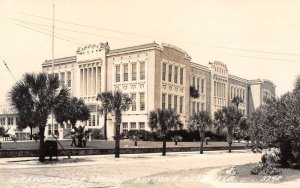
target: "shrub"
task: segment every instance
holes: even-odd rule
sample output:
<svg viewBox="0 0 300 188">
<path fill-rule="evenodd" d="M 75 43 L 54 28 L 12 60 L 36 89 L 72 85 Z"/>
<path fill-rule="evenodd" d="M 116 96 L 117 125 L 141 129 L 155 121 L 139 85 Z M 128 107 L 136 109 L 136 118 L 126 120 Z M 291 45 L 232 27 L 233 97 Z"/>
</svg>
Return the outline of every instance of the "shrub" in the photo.
<svg viewBox="0 0 300 188">
<path fill-rule="evenodd" d="M 104 137 L 101 132 L 101 130 L 97 129 L 92 129 L 91 132 L 91 138 L 94 139 L 104 139 Z"/>
<path fill-rule="evenodd" d="M 280 171 L 275 167 L 272 165 L 268 165 L 270 164 L 260 162 L 260 163 L 255 165 L 251 167 L 251 171 L 250 171 L 252 175 L 277 175 L 281 174 L 281 171 Z"/>
</svg>

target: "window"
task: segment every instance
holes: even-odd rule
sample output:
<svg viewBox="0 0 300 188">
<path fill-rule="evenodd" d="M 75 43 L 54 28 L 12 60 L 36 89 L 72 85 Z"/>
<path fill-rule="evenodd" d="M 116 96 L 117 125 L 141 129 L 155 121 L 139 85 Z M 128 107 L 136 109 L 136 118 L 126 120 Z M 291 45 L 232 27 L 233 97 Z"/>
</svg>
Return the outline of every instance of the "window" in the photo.
<svg viewBox="0 0 300 188">
<path fill-rule="evenodd" d="M 165 81 L 166 79 L 166 65 L 167 64 L 163 63 L 162 76 L 162 80 Z"/>
<path fill-rule="evenodd" d="M 115 77 L 116 81 L 116 82 L 120 82 L 120 65 L 116 65 L 116 76 L 115 74 L 116 78 Z"/>
<path fill-rule="evenodd" d="M 170 110 L 172 106 L 172 95 L 168 95 L 168 109 Z"/>
<path fill-rule="evenodd" d="M 59 134 L 58 128 L 58 124 L 54 124 L 54 135 L 58 136 Z"/>
<path fill-rule="evenodd" d="M 231 85 L 231 93 L 230 94 L 232 100 L 233 98 L 233 87 Z"/>
<path fill-rule="evenodd" d="M 123 133 L 127 133 L 128 131 L 128 123 L 126 122 L 121 123 L 123 124 Z"/>
<path fill-rule="evenodd" d="M 204 107 L 205 104 L 203 103 L 201 103 L 201 111 L 204 111 L 205 110 Z"/>
<path fill-rule="evenodd" d="M 177 111 L 177 96 L 175 94 L 174 99 L 174 109 L 176 113 Z"/>
<path fill-rule="evenodd" d="M 67 86 L 70 87 L 71 87 L 72 82 L 71 81 L 71 73 L 69 70 L 67 73 Z"/>
<path fill-rule="evenodd" d="M 136 77 L 137 79 L 136 74 L 137 74 L 136 71 L 136 63 L 132 63 L 132 81 L 136 81 Z"/>
<path fill-rule="evenodd" d="M 65 72 L 61 72 L 60 75 L 60 83 L 61 87 L 64 87 L 65 85 Z"/>
<path fill-rule="evenodd" d="M 8 120 L 8 125 L 13 125 L 14 124 L 14 120 L 13 117 L 9 117 L 7 118 Z"/>
<path fill-rule="evenodd" d="M 132 130 L 136 130 L 136 122 L 131 122 L 130 125 L 130 129 Z"/>
<path fill-rule="evenodd" d="M 183 85 L 183 68 L 180 68 L 180 84 Z"/>
<path fill-rule="evenodd" d="M 192 86 L 195 87 L 195 77 L 192 77 Z"/>
<path fill-rule="evenodd" d="M 201 111 L 200 110 L 200 103 L 197 103 L 197 112 Z"/>
<path fill-rule="evenodd" d="M 196 102 L 192 102 L 192 114 L 196 114 L 195 113 Z"/>
<path fill-rule="evenodd" d="M 123 67 L 123 75 L 124 73 L 123 77 L 124 75 L 123 79 L 124 81 L 128 81 L 128 64 L 124 64 Z"/>
<path fill-rule="evenodd" d="M 174 74 L 174 83 L 177 83 L 178 75 L 178 67 L 175 67 Z"/>
<path fill-rule="evenodd" d="M 52 134 L 51 129 L 51 124 L 48 124 L 48 135 L 51 135 Z"/>
<path fill-rule="evenodd" d="M 92 115 L 92 126 L 93 126 L 97 125 L 95 124 L 96 122 L 95 123 L 96 116 L 94 115 Z"/>
<path fill-rule="evenodd" d="M 145 130 L 145 122 L 139 122 L 139 129 L 141 130 Z"/>
<path fill-rule="evenodd" d="M 140 80 L 144 80 L 145 78 L 145 62 L 141 62 L 140 65 Z"/>
<path fill-rule="evenodd" d="M 144 93 L 140 93 L 140 111 L 144 111 L 145 109 L 145 98 Z"/>
<path fill-rule="evenodd" d="M 162 94 L 162 110 L 165 110 L 165 100 L 166 94 Z"/>
<path fill-rule="evenodd" d="M 137 94 L 133 93 L 131 95 L 132 104 L 131 107 L 132 107 L 132 111 L 136 111 L 136 95 Z"/>
<path fill-rule="evenodd" d="M 6 124 L 6 120 L 5 122 L 6 118 L 0 118 L 0 125 L 5 125 Z"/>
<path fill-rule="evenodd" d="M 201 79 L 201 93 L 204 93 L 204 83 L 205 85 L 204 79 Z"/>
<path fill-rule="evenodd" d="M 168 81 L 171 82 L 172 80 L 172 65 L 169 65 L 169 77 Z"/>
<path fill-rule="evenodd" d="M 98 127 L 99 125 L 99 115 L 97 114 L 96 118 L 97 116 L 97 123 L 96 123 Z"/>
<path fill-rule="evenodd" d="M 179 107 L 180 113 L 183 113 L 183 97 L 180 97 L 180 106 Z"/>
<path fill-rule="evenodd" d="M 237 96 L 237 88 L 234 88 L 234 97 Z"/>
<path fill-rule="evenodd" d="M 242 99 L 244 103 L 245 101 L 244 102 L 245 99 L 245 90 L 243 90 Z"/>
<path fill-rule="evenodd" d="M 197 78 L 197 89 L 199 92 L 200 88 L 200 78 Z"/>
<path fill-rule="evenodd" d="M 92 119 L 93 117 L 91 115 L 88 121 L 88 126 L 92 126 Z"/>
</svg>

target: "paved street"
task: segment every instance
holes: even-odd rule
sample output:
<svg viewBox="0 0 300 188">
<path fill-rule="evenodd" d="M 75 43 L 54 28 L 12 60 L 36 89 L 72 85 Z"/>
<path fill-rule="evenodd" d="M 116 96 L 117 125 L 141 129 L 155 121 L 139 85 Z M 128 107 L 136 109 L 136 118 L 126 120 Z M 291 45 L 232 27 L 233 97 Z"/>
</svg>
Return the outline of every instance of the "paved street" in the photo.
<svg viewBox="0 0 300 188">
<path fill-rule="evenodd" d="M 160 153 L 150 154 L 122 155 L 120 159 L 116 159 L 112 156 L 76 156 L 69 160 L 62 158 L 57 162 L 50 164 L 41 164 L 34 158 L 28 158 L 0 159 L 0 187 L 80 187 L 146 187 L 155 185 L 155 187 L 215 187 L 221 185 L 224 187 L 224 183 L 220 184 L 215 183 L 214 170 L 218 170 L 221 166 L 235 165 L 260 161 L 260 155 L 252 153 L 248 151 L 234 151 L 231 154 L 226 151 L 219 151 L 217 152 L 207 152 L 203 155 L 198 154 L 198 152 L 180 153 L 169 153 L 163 158 Z M 226 183 L 229 186 L 235 185 Z"/>
</svg>

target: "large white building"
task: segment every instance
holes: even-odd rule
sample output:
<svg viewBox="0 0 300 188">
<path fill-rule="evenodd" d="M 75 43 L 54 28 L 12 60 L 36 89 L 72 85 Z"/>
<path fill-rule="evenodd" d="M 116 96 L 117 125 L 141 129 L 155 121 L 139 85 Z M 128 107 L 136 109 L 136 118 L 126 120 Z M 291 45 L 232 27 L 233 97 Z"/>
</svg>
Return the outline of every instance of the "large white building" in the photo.
<svg viewBox="0 0 300 188">
<path fill-rule="evenodd" d="M 161 44 L 152 43 L 118 49 L 111 50 L 108 43 L 103 43 L 78 48 L 75 56 L 60 58 L 54 60 L 54 72 L 58 74 L 61 81 L 61 85 L 68 87 L 72 95 L 83 99 L 89 107 L 91 112 L 91 118 L 86 124 L 89 129 L 102 129 L 104 120 L 97 111 L 97 104 L 96 97 L 98 93 L 105 91 L 121 90 L 130 95 L 132 102 L 130 109 L 123 114 L 121 130 L 140 129 L 151 130 L 147 124 L 149 111 L 159 108 L 165 109 L 170 108 L 174 109 L 178 112 L 185 127 L 188 125 L 189 118 L 194 112 L 205 110 L 209 112 L 213 115 L 215 111 L 231 104 L 231 101 L 234 96 L 240 96 L 244 101 L 238 106 L 246 118 L 256 108 L 263 103 L 263 97 L 266 95 L 275 95 L 275 86 L 271 81 L 259 79 L 253 80 L 248 80 L 229 74 L 227 67 L 224 63 L 215 61 L 208 63 L 208 67 L 193 62 L 191 58 L 186 51 L 172 45 L 163 43 Z M 66 125 L 62 127 L 55 123 L 55 134 L 59 134 L 60 139 L 64 137 L 70 129 L 70 125 Z M 113 124 L 114 118 L 110 115 L 108 119 L 108 137 L 112 138 L 114 129 Z M 42 65 L 43 72 L 52 73 L 52 60 L 46 60 Z M 190 98 L 190 87 L 191 85 L 196 87 L 199 91 L 200 97 L 196 99 Z M 50 125 L 46 130 L 46 136 L 51 133 Z"/>
<path fill-rule="evenodd" d="M 180 115 L 182 121 L 186 127 L 192 114 L 198 111 L 206 110 L 213 116 L 214 112 L 223 107 L 230 105 L 234 96 L 240 96 L 243 100 L 239 107 L 244 116 L 248 117 L 253 110 L 262 104 L 265 96 L 275 95 L 275 86 L 271 81 L 262 79 L 248 80 L 229 74 L 227 67 L 224 63 L 215 61 L 209 62 L 207 67 L 193 62 L 190 56 L 184 50 L 169 44 L 162 44 L 152 43 L 124 48 L 111 50 L 108 43 L 99 43 L 101 44 L 77 48 L 76 56 L 55 59 L 54 64 L 54 72 L 58 74 L 62 85 L 69 88 L 72 95 L 84 99 L 91 111 L 91 117 L 89 121 L 83 123 L 90 129 L 98 129 L 102 130 L 104 121 L 102 116 L 97 111 L 97 106 L 96 95 L 101 92 L 106 91 L 112 91 L 118 89 L 129 94 L 133 102 L 129 110 L 125 112 L 122 118 L 122 130 L 139 129 L 150 130 L 147 124 L 148 120 L 148 112 L 157 108 L 165 109 L 170 108 L 175 109 Z M 0 105 L 0 125 L 9 130 L 7 134 L 14 135 L 19 139 L 28 139 L 30 134 L 29 128 L 22 131 L 17 130 L 17 125 L 18 117 L 17 112 L 8 105 Z M 54 121 L 53 132 L 62 139 L 69 135 L 71 126 L 69 124 L 62 127 Z M 113 124 L 114 118 L 110 115 L 108 119 L 108 137 L 112 138 L 114 129 Z M 44 72 L 52 73 L 52 60 L 47 60 L 41 65 Z M 198 89 L 200 96 L 196 99 L 190 97 L 190 85 Z M 51 118 L 45 132 L 47 138 L 51 133 Z"/>
</svg>

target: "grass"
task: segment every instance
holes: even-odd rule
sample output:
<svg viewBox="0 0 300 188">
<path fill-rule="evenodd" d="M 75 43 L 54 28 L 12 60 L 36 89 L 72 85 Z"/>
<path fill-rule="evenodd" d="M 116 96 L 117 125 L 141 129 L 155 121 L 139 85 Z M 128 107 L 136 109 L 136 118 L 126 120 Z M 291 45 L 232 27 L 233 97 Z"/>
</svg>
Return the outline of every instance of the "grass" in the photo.
<svg viewBox="0 0 300 188">
<path fill-rule="evenodd" d="M 39 142 L 31 141 L 22 142 L 20 141 L 15 142 L 3 142 L 2 145 L 2 149 L 39 149 Z M 90 148 L 109 149 L 113 149 L 115 145 L 114 141 L 92 140 L 91 142 L 87 142 L 87 146 L 84 148 Z M 162 147 L 162 142 L 146 141 L 138 141 L 138 145 L 137 148 L 155 148 Z M 176 146 L 174 142 L 167 142 L 167 147 L 200 147 L 200 143 L 198 142 L 178 142 L 178 146 L 177 144 Z M 120 144 L 121 148 L 136 148 L 133 141 L 127 140 L 121 140 Z M 207 146 L 204 142 L 204 147 L 213 147 L 228 146 L 228 142 L 209 142 Z M 74 146 L 70 146 L 71 142 L 71 140 L 60 140 L 61 143 L 65 149 L 78 148 Z M 241 143 L 233 143 L 233 146 L 244 146 L 247 144 Z M 58 144 L 58 148 L 62 148 L 59 146 Z"/>
<path fill-rule="evenodd" d="M 272 175 L 274 176 L 266 175 L 253 175 L 249 172 L 251 172 L 251 167 L 258 163 L 250 163 L 243 165 L 239 165 L 232 167 L 227 168 L 222 170 L 218 175 L 220 180 L 222 181 L 231 180 L 234 182 L 239 182 L 243 183 L 248 182 L 264 182 L 269 183 L 282 182 L 295 180 L 300 178 L 300 169 L 283 168 L 277 167 L 281 172 L 279 175 Z"/>
</svg>

